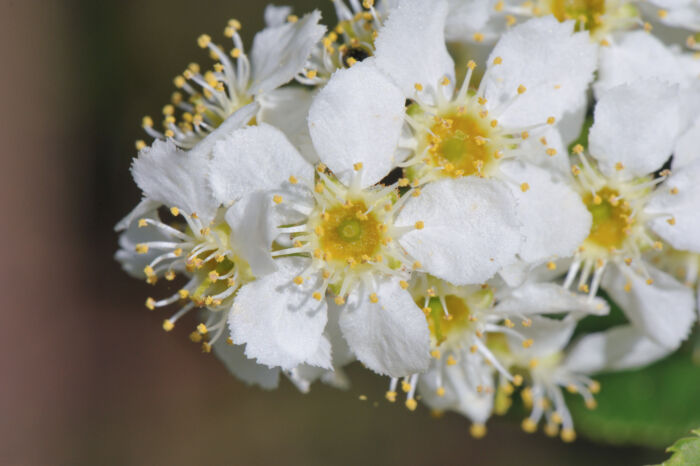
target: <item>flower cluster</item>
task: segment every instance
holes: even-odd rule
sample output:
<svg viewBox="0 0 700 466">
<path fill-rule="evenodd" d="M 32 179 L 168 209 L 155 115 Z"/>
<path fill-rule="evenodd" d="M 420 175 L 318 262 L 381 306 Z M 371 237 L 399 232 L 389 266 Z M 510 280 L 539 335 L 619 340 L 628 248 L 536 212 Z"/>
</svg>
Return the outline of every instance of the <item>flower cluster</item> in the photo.
<svg viewBox="0 0 700 466">
<path fill-rule="evenodd" d="M 142 125 L 154 143 L 139 142 L 131 173 L 144 198 L 116 227 L 121 234 L 116 258 L 127 272 L 152 284 L 166 280 L 171 291 L 146 301 L 147 309 L 174 308 L 162 327 L 169 332 L 187 312 L 197 311 L 190 339 L 216 354 L 232 373 L 248 383 L 274 389 L 283 374 L 304 392 L 317 379 L 343 388 L 348 382 L 342 368 L 356 360 L 387 379 L 386 399 L 415 410 L 419 400 L 432 409 L 457 411 L 472 420 L 471 434 L 483 436 L 488 417 L 506 411 L 516 391 L 531 410 L 522 427 L 530 433 L 541 423 L 546 433 L 570 442 L 576 435 L 562 390 L 580 394 L 591 409 L 600 386 L 591 375 L 646 365 L 677 350 L 696 320 L 700 238 L 700 61 L 697 52 L 700 6 L 694 1 L 540 0 L 529 2 L 453 0 L 388 0 L 382 3 L 334 0 L 338 23 L 323 27 L 319 11 L 296 17 L 288 7 L 267 7 L 265 25 L 246 52 L 237 20 L 230 20 L 223 33 L 230 45 L 216 45 L 208 34 L 197 40 L 216 62 L 206 71 L 193 62 L 173 81 L 178 90 L 164 109 L 162 131 L 146 116 Z M 629 323 L 594 333 L 577 332 L 580 319 L 609 313 L 609 298 L 621 308 Z"/>
</svg>

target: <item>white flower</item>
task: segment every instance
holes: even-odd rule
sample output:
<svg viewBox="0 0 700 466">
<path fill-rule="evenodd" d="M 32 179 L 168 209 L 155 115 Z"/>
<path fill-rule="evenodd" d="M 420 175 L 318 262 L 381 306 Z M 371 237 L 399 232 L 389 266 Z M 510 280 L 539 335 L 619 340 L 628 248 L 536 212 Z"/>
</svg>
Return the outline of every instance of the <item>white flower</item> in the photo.
<svg viewBox="0 0 700 466">
<path fill-rule="evenodd" d="M 415 374 L 403 380 L 402 387 L 408 393 L 406 405 L 410 410 L 416 407 L 414 396 L 417 387 L 420 395 L 431 408 L 440 410 L 451 409 L 466 415 L 474 422 L 472 433 L 477 436 L 485 432 L 485 423 L 491 413 L 493 402 L 494 375 L 498 374 L 503 383 L 521 380 L 513 377 L 499 357 L 500 350 L 493 351 L 493 342 L 506 334 L 518 339 L 525 348 L 533 344 L 519 329 L 531 326 L 533 315 L 567 312 L 573 315 L 604 314 L 610 310 L 603 299 L 590 300 L 567 291 L 553 283 L 528 282 L 514 289 L 506 286 L 495 288 L 489 285 L 457 287 L 429 276 L 420 275 L 412 281 L 411 291 L 415 301 L 423 307 L 431 334 L 431 354 L 433 358 L 429 368 L 424 374 Z M 398 379 L 392 379 L 386 397 L 391 401 L 396 400 Z"/>
<path fill-rule="evenodd" d="M 700 197 L 700 190 L 693 180 L 700 176 L 700 164 L 694 162 L 671 173 L 663 169 L 655 179 L 654 172 L 660 170 L 669 157 L 681 125 L 677 88 L 651 81 L 641 81 L 634 85 L 621 85 L 601 95 L 595 110 L 595 121 L 589 132 L 589 148 L 593 161 L 583 155 L 580 147 L 574 150 L 580 155 L 582 164 L 573 167 L 583 201 L 594 218 L 590 233 L 579 249 L 569 270 L 564 286 L 570 287 L 578 275 L 578 288 L 595 296 L 600 285 L 618 303 L 632 323 L 656 342 L 668 348 L 676 348 L 687 335 L 695 319 L 693 293 L 669 275 L 655 268 L 643 259 L 643 251 L 663 248 L 663 241 L 678 249 L 700 251 L 700 226 L 696 210 Z"/>
<path fill-rule="evenodd" d="M 213 71 L 202 72 L 199 65 L 191 63 L 183 74 L 176 77 L 173 82 L 180 91 L 173 94 L 172 104 L 164 107 L 164 129 L 162 133 L 153 128 L 153 121 L 149 116 L 143 119 L 143 128 L 155 139 L 170 139 L 178 146 L 188 150 L 221 125 L 238 110 L 254 101 L 261 105 L 255 120 L 273 123 L 293 138 L 299 128 L 298 121 L 303 119 L 309 104 L 310 94 L 302 89 L 277 89 L 293 79 L 301 69 L 326 28 L 318 24 L 320 13 L 316 11 L 282 25 L 272 9 L 268 16 L 273 25 L 257 33 L 249 56 L 245 53 L 242 40 L 238 32 L 242 25 L 236 20 L 230 20 L 225 30 L 225 35 L 232 40 L 231 57 L 206 34 L 199 37 L 198 42 L 199 46 L 210 51 L 212 57 L 217 61 Z M 181 122 L 176 121 L 176 108 L 181 112 Z"/>
<path fill-rule="evenodd" d="M 486 72 L 476 93 L 468 88 L 476 63 L 470 62 L 465 80 L 459 90 L 452 90 L 454 66 L 444 44 L 443 30 L 447 6 L 444 2 L 433 3 L 429 12 L 421 2 L 407 0 L 391 11 L 376 40 L 376 61 L 370 62 L 388 75 L 409 99 L 416 101 L 408 109 L 407 119 L 413 136 L 401 142 L 415 153 L 400 165 L 407 167 L 408 178 L 429 184 L 424 191 L 440 189 L 429 185 L 435 179 L 458 178 L 450 184 L 456 189 L 467 190 L 477 182 L 466 177 L 473 175 L 489 179 L 481 186 L 496 191 L 509 189 L 516 214 L 507 217 L 520 223 L 525 241 L 494 241 L 491 248 L 498 257 L 486 255 L 492 263 L 490 267 L 476 262 L 473 267 L 483 271 L 485 280 L 502 267 L 517 262 L 516 254 L 525 262 L 537 264 L 553 257 L 571 255 L 588 230 L 590 219 L 572 189 L 545 168 L 553 166 L 566 167 L 567 161 L 557 131 L 549 127 L 568 110 L 584 105 L 586 88 L 595 66 L 595 47 L 589 44 L 585 33 L 572 34 L 573 22 L 561 24 L 551 18 L 533 20 L 506 33 L 491 54 Z M 468 231 L 469 225 L 456 222 L 470 219 L 467 213 L 455 217 L 441 194 L 436 203 L 421 211 L 421 215 L 431 215 L 433 222 L 453 223 L 457 230 Z M 472 278 L 461 273 L 464 262 L 456 253 L 448 268 L 455 271 L 454 276 L 430 272 L 456 284 L 463 284 Z M 424 263 L 432 252 L 422 247 L 415 247 L 408 251 Z M 500 221 L 493 210 L 484 214 L 493 214 L 492 223 Z M 495 229 L 512 228 L 512 223 Z M 557 211 L 556 227 L 552 214 Z M 500 206 L 501 213 L 509 208 Z"/>
</svg>

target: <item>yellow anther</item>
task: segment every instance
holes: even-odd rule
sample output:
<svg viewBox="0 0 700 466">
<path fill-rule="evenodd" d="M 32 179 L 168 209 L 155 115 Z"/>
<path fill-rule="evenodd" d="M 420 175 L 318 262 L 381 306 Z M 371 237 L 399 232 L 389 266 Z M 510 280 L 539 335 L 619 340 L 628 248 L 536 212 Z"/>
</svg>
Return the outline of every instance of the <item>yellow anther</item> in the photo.
<svg viewBox="0 0 700 466">
<path fill-rule="evenodd" d="M 506 25 L 510 27 L 511 26 L 517 22 L 517 19 L 512 15 L 506 15 L 505 19 L 506 21 Z"/>
<path fill-rule="evenodd" d="M 397 393 L 396 391 L 388 391 L 385 393 L 385 397 L 389 402 L 393 403 L 396 401 Z"/>
<path fill-rule="evenodd" d="M 404 392 L 407 393 L 411 390 L 411 384 L 404 380 L 401 384 L 401 387 Z"/>
<path fill-rule="evenodd" d="M 214 302 L 214 298 L 211 296 L 207 296 L 204 301 L 204 304 L 207 306 L 209 306 L 213 304 Z"/>
<path fill-rule="evenodd" d="M 148 251 L 149 250 L 149 246 L 146 244 L 141 243 L 136 245 L 135 249 L 138 254 L 146 254 Z"/>
<path fill-rule="evenodd" d="M 300 276 L 296 276 L 293 280 L 295 284 L 299 285 L 303 284 L 304 279 Z"/>
<path fill-rule="evenodd" d="M 276 196 L 273 196 L 273 202 L 275 202 L 275 204 L 280 204 L 283 200 L 282 196 L 278 195 L 274 195 Z"/>
<path fill-rule="evenodd" d="M 176 248 L 173 252 L 173 253 L 176 257 L 180 257 L 181 256 L 183 252 L 182 248 Z"/>
<path fill-rule="evenodd" d="M 363 164 L 360 162 L 358 162 L 353 164 L 353 169 L 356 171 L 358 171 L 362 169 L 363 168 Z"/>
<path fill-rule="evenodd" d="M 668 15 L 668 11 L 663 9 L 659 9 L 657 12 L 657 16 L 662 19 L 666 18 Z"/>
<path fill-rule="evenodd" d="M 320 301 L 322 298 L 322 296 L 320 292 L 316 291 L 317 292 L 313 292 L 312 295 L 313 299 Z"/>
<path fill-rule="evenodd" d="M 526 192 L 530 189 L 530 185 L 526 182 L 523 182 L 520 186 L 522 192 Z"/>
<path fill-rule="evenodd" d="M 556 120 L 555 117 L 551 116 L 547 118 L 546 122 L 548 125 L 552 125 L 554 124 Z"/>
<path fill-rule="evenodd" d="M 143 127 L 147 127 L 149 128 L 153 126 L 153 121 L 151 117 L 147 116 L 144 116 L 142 120 L 142 125 Z"/>
<path fill-rule="evenodd" d="M 654 281 L 652 278 L 648 278 L 646 281 L 647 285 L 653 285 Z"/>
<path fill-rule="evenodd" d="M 556 149 L 549 147 L 551 148 L 547 148 L 546 151 L 547 155 L 552 156 L 556 155 L 557 153 Z"/>
<path fill-rule="evenodd" d="M 513 376 L 513 383 L 515 386 L 519 386 L 522 385 L 523 381 L 523 377 L 521 375 L 517 374 Z"/>
<path fill-rule="evenodd" d="M 174 85 L 178 88 L 183 88 L 186 83 L 186 81 L 184 77 L 180 75 L 177 75 L 173 80 Z"/>
<path fill-rule="evenodd" d="M 140 151 L 140 150 L 144 149 L 147 145 L 146 145 L 145 141 L 141 140 L 137 140 L 135 143 L 135 148 Z"/>
<path fill-rule="evenodd" d="M 146 299 L 145 305 L 149 310 L 154 310 L 155 308 L 155 301 L 153 298 L 150 297 Z"/>
<path fill-rule="evenodd" d="M 219 280 L 219 274 L 214 270 L 213 270 L 208 273 L 208 278 L 211 282 L 215 282 Z"/>
<path fill-rule="evenodd" d="M 227 338 L 226 339 L 226 344 L 228 345 L 232 345 L 234 344 L 233 340 L 229 337 Z"/>
<path fill-rule="evenodd" d="M 524 85 L 520 84 L 517 89 L 518 94 L 523 94 L 527 89 Z"/>
<path fill-rule="evenodd" d="M 659 250 L 659 251 L 663 249 L 663 243 L 659 241 L 655 241 L 652 246 L 654 249 Z"/>
<path fill-rule="evenodd" d="M 483 42 L 484 38 L 484 35 L 481 33 L 477 32 L 473 34 L 473 40 L 478 43 Z"/>
<path fill-rule="evenodd" d="M 504 325 L 509 328 L 513 328 L 515 325 L 511 320 L 506 318 L 504 321 Z"/>
<path fill-rule="evenodd" d="M 374 0 L 363 0 L 362 5 L 365 9 L 369 9 L 373 7 L 374 5 Z"/>
<path fill-rule="evenodd" d="M 376 293 L 371 293 L 369 297 L 370 301 L 373 303 L 377 303 L 378 301 L 378 297 Z"/>
<path fill-rule="evenodd" d="M 171 206 L 170 211 L 173 216 L 178 216 L 180 214 L 180 210 L 176 207 L 172 207 Z"/>
<path fill-rule="evenodd" d="M 436 391 L 437 396 L 442 397 L 445 395 L 445 388 L 441 386 L 442 387 L 438 387 Z"/>
<path fill-rule="evenodd" d="M 411 398 L 405 401 L 405 405 L 410 411 L 414 411 L 417 407 L 417 403 L 415 399 Z"/>
<path fill-rule="evenodd" d="M 504 2 L 503 0 L 499 0 L 494 6 L 494 10 L 499 12 L 503 10 L 504 6 Z"/>
<path fill-rule="evenodd" d="M 316 70 L 308 70 L 306 73 L 306 77 L 310 79 L 312 79 L 316 78 L 317 74 L 318 74 Z"/>
<path fill-rule="evenodd" d="M 446 361 L 448 366 L 452 366 L 456 364 L 457 362 L 453 355 L 449 355 Z"/>
<path fill-rule="evenodd" d="M 230 55 L 234 58 L 238 58 L 240 57 L 242 52 L 241 51 L 239 48 L 234 48 L 230 51 Z"/>
<path fill-rule="evenodd" d="M 423 221 L 417 221 L 414 226 L 418 230 L 422 230 L 424 227 L 425 226 Z"/>
<path fill-rule="evenodd" d="M 352 57 L 348 57 L 346 60 L 348 67 L 352 67 L 353 65 L 357 63 L 357 61 L 356 59 Z"/>
<path fill-rule="evenodd" d="M 620 162 L 617 162 L 615 165 L 615 170 L 620 171 L 624 169 L 624 165 Z"/>
<path fill-rule="evenodd" d="M 202 352 L 207 353 L 211 353 L 212 349 L 212 347 L 211 343 L 207 342 L 203 342 L 202 345 Z"/>
<path fill-rule="evenodd" d="M 526 319 L 525 319 L 520 323 L 525 327 L 530 327 L 532 324 L 532 320 L 528 318 Z"/>
<path fill-rule="evenodd" d="M 533 339 L 527 339 L 522 342 L 522 346 L 525 348 L 530 348 L 533 344 L 534 343 Z"/>
<path fill-rule="evenodd" d="M 341 296 L 336 296 L 334 300 L 335 304 L 341 306 L 339 305 L 343 305 L 345 302 L 344 298 Z"/>
<path fill-rule="evenodd" d="M 423 85 L 420 83 L 415 83 L 414 86 L 415 90 L 420 92 L 421 91 L 423 90 Z"/>
<path fill-rule="evenodd" d="M 531 418 L 527 418 L 522 421 L 521 428 L 527 433 L 534 433 L 537 429 L 537 425 L 534 420 L 531 419 Z"/>
<path fill-rule="evenodd" d="M 291 23 L 296 23 L 298 20 L 299 19 L 298 16 L 292 14 L 287 16 L 287 21 Z"/>
<path fill-rule="evenodd" d="M 467 64 L 467 67 L 472 70 L 474 70 L 475 69 L 477 65 L 473 60 L 469 60 Z"/>
<path fill-rule="evenodd" d="M 679 190 L 677 187 L 674 187 L 669 190 L 670 194 L 674 195 L 678 194 Z"/>
<path fill-rule="evenodd" d="M 503 59 L 499 56 L 498 56 L 494 58 L 493 63 L 494 65 L 498 65 L 502 64 Z"/>
<path fill-rule="evenodd" d="M 176 275 L 174 271 L 173 270 L 169 270 L 164 276 L 166 280 L 171 281 L 175 279 L 176 277 Z"/>
<path fill-rule="evenodd" d="M 569 443 L 574 441 L 576 438 L 576 434 L 574 430 L 570 428 L 563 428 L 561 432 L 561 437 L 562 441 Z"/>
<path fill-rule="evenodd" d="M 472 354 L 476 353 L 478 350 L 478 346 L 476 345 L 471 345 L 469 349 Z"/>
<path fill-rule="evenodd" d="M 167 320 L 167 319 L 163 321 L 162 328 L 167 332 L 171 331 L 174 327 L 174 323 L 170 320 Z"/>
<path fill-rule="evenodd" d="M 202 335 L 196 331 L 194 331 L 190 333 L 189 336 L 190 341 L 194 342 L 195 343 L 200 343 L 202 340 Z"/>
<path fill-rule="evenodd" d="M 586 398 L 585 404 L 588 409 L 592 410 L 597 408 L 597 402 L 595 399 L 591 398 L 587 399 Z"/>
<path fill-rule="evenodd" d="M 435 349 L 431 351 L 431 356 L 436 359 L 440 359 L 441 355 L 441 354 L 440 350 L 436 349 Z"/>
<path fill-rule="evenodd" d="M 180 289 L 178 292 L 179 295 L 181 299 L 185 299 L 188 298 L 189 294 L 189 291 L 186 289 Z"/>
<path fill-rule="evenodd" d="M 399 283 L 401 288 L 403 289 L 407 289 L 409 285 L 407 281 L 403 280 L 402 279 Z"/>
<path fill-rule="evenodd" d="M 144 267 L 144 273 L 148 276 L 153 276 L 155 273 L 153 267 L 149 265 L 148 265 Z"/>
<path fill-rule="evenodd" d="M 210 36 L 206 34 L 201 34 L 197 40 L 198 45 L 202 48 L 206 48 L 211 42 L 211 38 Z"/>
<path fill-rule="evenodd" d="M 444 86 L 446 86 L 450 84 L 450 79 L 446 76 L 445 76 L 440 80 L 440 84 Z"/>
<path fill-rule="evenodd" d="M 196 328 L 199 333 L 203 335 L 207 334 L 208 332 L 208 330 L 205 324 L 203 323 L 199 323 Z"/>
</svg>

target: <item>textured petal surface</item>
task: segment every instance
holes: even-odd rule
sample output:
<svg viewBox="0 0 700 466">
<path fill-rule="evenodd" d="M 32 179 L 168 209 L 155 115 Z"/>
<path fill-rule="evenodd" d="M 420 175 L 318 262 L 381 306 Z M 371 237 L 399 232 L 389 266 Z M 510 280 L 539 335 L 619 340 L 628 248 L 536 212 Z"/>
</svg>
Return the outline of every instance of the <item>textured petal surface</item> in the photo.
<svg viewBox="0 0 700 466">
<path fill-rule="evenodd" d="M 497 295 L 497 303 L 494 308 L 494 312 L 506 315 L 511 314 L 551 314 L 565 312 L 573 312 L 585 314 L 603 315 L 609 313 L 609 306 L 604 299 L 596 297 L 591 300 L 588 296 L 577 293 L 573 293 L 559 285 L 554 283 L 526 283 L 514 289 L 507 289 L 499 291 Z"/>
<path fill-rule="evenodd" d="M 648 265 L 647 270 L 654 281 L 652 285 L 647 284 L 645 279 L 629 270 L 612 267 L 607 270 L 602 281 L 602 286 L 609 295 L 621 308 L 632 323 L 639 331 L 643 332 L 656 343 L 670 349 L 675 349 L 686 339 L 695 320 L 695 303 L 692 290 L 686 287 L 671 276 Z M 631 284 L 631 292 L 625 292 L 624 288 L 627 283 Z"/>
<path fill-rule="evenodd" d="M 680 109 L 677 88 L 657 81 L 639 81 L 633 84 L 615 87 L 601 94 L 594 111 L 594 123 L 589 132 L 589 151 L 596 159 L 602 172 L 610 176 L 614 175 L 629 178 L 644 176 L 660 168 L 670 156 L 677 136 L 681 129 Z M 624 168 L 619 172 L 616 168 L 616 163 L 622 163 Z"/>
<path fill-rule="evenodd" d="M 289 176 L 294 176 L 300 180 L 313 181 L 313 166 L 306 161 L 292 145 L 280 130 L 266 124 L 243 128 L 218 141 L 214 148 L 213 155 L 209 170 L 209 180 L 214 195 L 219 202 L 225 204 L 236 200 L 253 191 L 279 188 L 288 183 Z"/>
<path fill-rule="evenodd" d="M 678 169 L 695 161 L 700 160 L 700 118 L 698 118 L 692 126 L 679 137 L 676 143 L 674 151 L 674 156 L 672 164 L 672 170 Z"/>
<path fill-rule="evenodd" d="M 381 279 L 377 284 L 376 292 L 380 301 L 374 304 L 370 301 L 368 289 L 363 285 L 351 293 L 341 314 L 339 322 L 341 330 L 350 347 L 360 361 L 368 368 L 380 374 L 396 377 L 406 376 L 427 369 L 430 359 L 430 346 L 428 325 L 423 313 L 414 302 L 410 294 L 399 286 L 398 279 Z"/>
<path fill-rule="evenodd" d="M 501 169 L 507 176 L 507 183 L 518 203 L 518 217 L 522 225 L 522 233 L 525 239 L 519 254 L 524 261 L 534 263 L 541 262 L 553 257 L 567 257 L 572 255 L 589 234 L 593 218 L 583 203 L 580 196 L 568 185 L 562 181 L 555 180 L 549 172 L 533 165 L 515 161 L 502 163 Z"/>
<path fill-rule="evenodd" d="M 700 182 L 700 157 L 696 161 L 677 170 L 662 184 L 655 191 L 645 209 L 646 213 L 663 215 L 650 220 L 649 224 L 656 233 L 678 250 L 687 250 L 700 253 Z M 676 222 L 672 225 L 667 222 L 672 216 Z M 670 194 L 673 188 L 678 189 L 677 194 Z"/>
<path fill-rule="evenodd" d="M 454 63 L 446 48 L 444 35 L 445 21 L 448 11 L 448 4 L 442 0 L 432 1 L 428 3 L 423 0 L 405 0 L 389 13 L 389 17 L 380 31 L 375 41 L 377 66 L 390 76 L 408 98 L 415 95 L 415 83 L 421 83 L 424 89 L 422 93 L 424 99 L 430 101 L 441 79 L 446 76 L 454 83 Z"/>
<path fill-rule="evenodd" d="M 131 170 L 135 181 L 147 198 L 160 203 L 168 207 L 176 207 L 188 214 L 196 213 L 205 225 L 212 220 L 219 205 L 212 196 L 206 182 L 208 167 L 208 162 L 206 158 L 194 156 L 178 149 L 173 142 L 156 140 L 152 146 L 142 149 L 132 165 Z"/>
<path fill-rule="evenodd" d="M 506 185 L 498 181 L 468 177 L 460 179 L 445 179 L 427 185 L 419 196 L 408 201 L 396 220 L 397 225 L 411 226 L 420 220 L 424 222 L 424 229 L 411 231 L 400 238 L 400 244 L 417 260 L 421 263 L 425 271 L 456 285 L 483 283 L 504 266 L 514 263 L 522 241 L 515 200 Z"/>
<path fill-rule="evenodd" d="M 294 277 L 301 274 L 306 263 L 302 258 L 277 259 L 278 271 L 245 285 L 239 290 L 232 307 L 228 321 L 233 341 L 237 344 L 247 344 L 245 353 L 247 357 L 256 359 L 258 363 L 272 367 L 279 366 L 283 369 L 290 369 L 302 363 L 314 364 L 326 368 L 331 368 L 330 344 L 323 334 L 327 319 L 327 308 L 325 300 L 317 301 L 312 298 L 313 287 L 318 285 L 316 277 L 306 277 L 301 287 L 293 282 Z"/>
<path fill-rule="evenodd" d="M 213 344 L 213 352 L 232 374 L 239 379 L 250 385 L 256 385 L 266 389 L 275 389 L 279 384 L 279 379 L 280 369 L 276 367 L 272 368 L 256 363 L 253 359 L 249 359 L 245 354 L 245 348 L 241 345 L 230 345 L 226 343 L 226 338 L 220 338 Z"/>
<path fill-rule="evenodd" d="M 565 366 L 571 370 L 582 373 L 594 373 L 604 371 L 617 371 L 638 368 L 649 364 L 668 355 L 672 351 L 657 344 L 644 335 L 635 327 L 627 325 L 612 328 L 603 332 L 592 333 L 577 340 L 572 346 L 564 362 Z"/>
<path fill-rule="evenodd" d="M 348 183 L 353 171 L 353 165 L 359 162 L 363 164 L 362 186 L 369 186 L 381 180 L 400 160 L 395 160 L 394 155 L 403 123 L 405 97 L 368 59 L 355 65 L 351 69 L 337 71 L 328 83 L 315 98 L 308 113 L 309 128 L 314 147 L 320 158 L 344 183 Z"/>
<path fill-rule="evenodd" d="M 532 345 L 526 348 L 522 344 L 523 340 L 508 334 L 508 340 L 510 349 L 521 358 L 526 360 L 545 357 L 563 350 L 570 340 L 577 323 L 575 319 L 568 317 L 561 320 L 548 318 L 539 316 L 532 317 L 532 325 L 528 327 L 518 328 L 518 333 L 525 339 L 532 339 Z"/>
<path fill-rule="evenodd" d="M 292 80 L 297 73 L 301 71 L 308 57 L 325 32 L 326 28 L 318 23 L 321 17 L 320 11 L 313 11 L 295 22 L 290 22 L 274 27 L 265 28 L 255 35 L 251 52 L 252 75 L 249 92 L 252 95 L 268 92 Z"/>
<path fill-rule="evenodd" d="M 588 33 L 573 33 L 574 21 L 561 23 L 551 16 L 530 20 L 513 28 L 504 34 L 496 45 L 488 61 L 489 70 L 485 80 L 485 94 L 489 108 L 495 109 L 516 97 L 518 86 L 523 85 L 528 89 L 508 106 L 498 118 L 503 125 L 520 126 L 543 123 L 548 117 L 553 116 L 558 119 L 566 112 L 576 108 L 585 102 L 585 94 L 596 67 L 597 47 L 590 42 Z M 502 65 L 492 65 L 496 57 L 502 58 Z"/>
</svg>

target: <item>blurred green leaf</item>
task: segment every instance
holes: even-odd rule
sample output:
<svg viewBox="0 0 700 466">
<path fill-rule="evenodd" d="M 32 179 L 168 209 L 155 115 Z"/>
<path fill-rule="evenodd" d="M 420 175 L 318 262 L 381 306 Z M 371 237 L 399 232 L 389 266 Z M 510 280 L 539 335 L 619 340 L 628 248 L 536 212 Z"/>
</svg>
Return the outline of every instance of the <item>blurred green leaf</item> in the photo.
<svg viewBox="0 0 700 466">
<path fill-rule="evenodd" d="M 603 388 L 597 397 L 598 407 L 593 410 L 588 410 L 579 396 L 567 394 L 567 403 L 574 417 L 576 428 L 579 433 L 596 441 L 615 444 L 633 444 L 651 447 L 664 447 L 700 424 L 700 368 L 693 363 L 692 356 L 689 351 L 682 350 L 657 363 L 642 369 L 601 375 L 597 379 Z"/>
<path fill-rule="evenodd" d="M 657 466 L 672 466 L 695 465 L 700 465 L 700 428 L 691 432 L 695 436 L 682 438 L 676 441 L 672 446 L 667 449 L 667 452 L 674 454 L 668 460 Z"/>
</svg>

